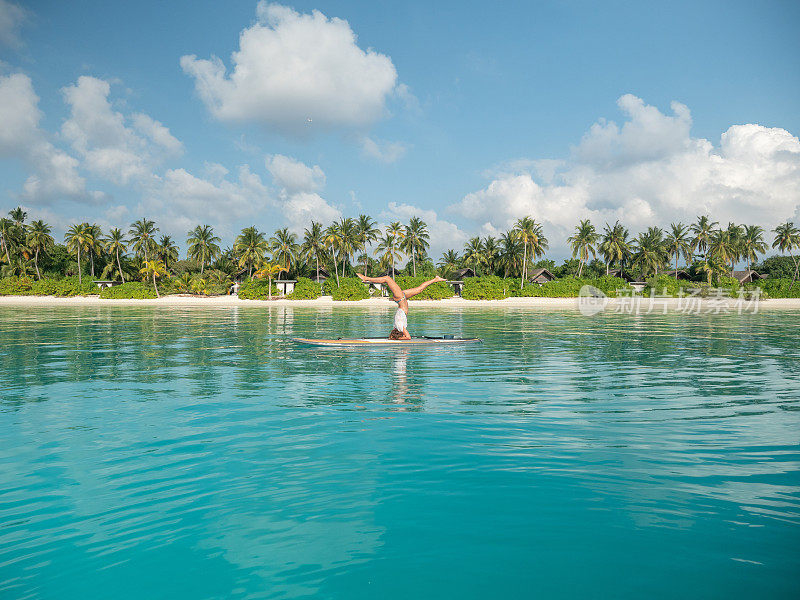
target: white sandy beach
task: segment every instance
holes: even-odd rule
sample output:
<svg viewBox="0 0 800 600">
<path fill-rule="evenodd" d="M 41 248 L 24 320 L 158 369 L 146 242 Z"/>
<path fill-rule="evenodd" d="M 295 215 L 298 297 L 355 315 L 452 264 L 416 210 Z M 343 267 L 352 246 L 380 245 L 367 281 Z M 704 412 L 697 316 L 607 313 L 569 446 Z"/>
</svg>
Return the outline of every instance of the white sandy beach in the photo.
<svg viewBox="0 0 800 600">
<path fill-rule="evenodd" d="M 51 296 L 0 296 L 0 306 L 56 307 L 61 306 L 146 306 L 189 307 L 260 307 L 281 306 L 304 307 L 352 307 L 386 308 L 396 307 L 395 303 L 387 298 L 374 298 L 357 301 L 335 301 L 328 295 L 315 300 L 299 300 L 277 299 L 270 301 L 241 299 L 236 296 L 222 296 L 208 297 L 184 295 L 170 295 L 155 299 L 101 299 L 97 296 L 63 298 Z M 579 310 L 578 298 L 545 298 L 537 297 L 509 298 L 501 300 L 467 300 L 455 297 L 441 300 L 410 300 L 409 304 L 416 308 L 430 307 L 544 309 Z M 639 309 L 630 312 L 663 312 L 663 309 L 688 311 L 688 298 L 655 299 L 652 303 L 649 297 L 637 298 Z M 782 309 L 800 309 L 800 299 L 769 299 L 759 301 L 757 310 Z M 703 312 L 719 308 L 723 310 L 736 310 L 738 306 L 736 298 L 721 301 L 708 299 L 694 300 Z M 620 299 L 608 298 L 605 310 L 614 310 L 622 305 L 630 308 L 633 299 L 628 298 Z M 750 313 L 754 307 L 746 301 L 741 306 Z"/>
</svg>

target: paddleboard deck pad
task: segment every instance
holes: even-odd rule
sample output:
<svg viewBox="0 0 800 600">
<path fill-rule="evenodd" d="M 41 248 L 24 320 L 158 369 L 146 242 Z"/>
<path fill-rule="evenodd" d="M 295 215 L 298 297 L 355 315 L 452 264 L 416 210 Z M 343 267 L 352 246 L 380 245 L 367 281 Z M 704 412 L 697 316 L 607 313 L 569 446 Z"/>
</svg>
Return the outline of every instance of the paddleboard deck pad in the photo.
<svg viewBox="0 0 800 600">
<path fill-rule="evenodd" d="M 420 346 L 449 346 L 480 343 L 483 341 L 479 338 L 431 337 L 424 336 L 422 337 L 415 337 L 408 340 L 393 340 L 383 337 L 348 339 L 343 338 L 333 339 L 324 339 L 292 338 L 292 341 L 305 345 L 333 347 L 362 347 L 385 346 L 411 346 L 415 347 Z"/>
</svg>

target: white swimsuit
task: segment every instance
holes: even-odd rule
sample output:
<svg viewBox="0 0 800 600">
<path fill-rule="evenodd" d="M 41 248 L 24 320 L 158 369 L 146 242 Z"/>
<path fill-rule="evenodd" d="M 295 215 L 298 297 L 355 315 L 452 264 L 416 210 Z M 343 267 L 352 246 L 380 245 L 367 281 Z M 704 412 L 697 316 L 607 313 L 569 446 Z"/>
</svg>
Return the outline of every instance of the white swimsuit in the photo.
<svg viewBox="0 0 800 600">
<path fill-rule="evenodd" d="M 394 321 L 394 328 L 401 332 L 407 329 L 408 322 L 406 313 L 400 308 L 398 308 L 395 314 Z"/>
</svg>

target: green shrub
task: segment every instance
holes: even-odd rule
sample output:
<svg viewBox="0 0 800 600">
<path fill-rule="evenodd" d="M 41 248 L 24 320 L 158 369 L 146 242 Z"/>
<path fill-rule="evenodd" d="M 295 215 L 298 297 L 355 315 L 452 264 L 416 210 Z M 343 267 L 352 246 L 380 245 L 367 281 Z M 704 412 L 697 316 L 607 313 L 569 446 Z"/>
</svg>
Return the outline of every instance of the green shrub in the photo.
<svg viewBox="0 0 800 600">
<path fill-rule="evenodd" d="M 142 282 L 126 282 L 124 284 L 104 289 L 100 293 L 100 299 L 152 299 L 157 297 L 153 287 Z"/>
<path fill-rule="evenodd" d="M 750 285 L 762 289 L 762 298 L 800 298 L 800 281 L 795 281 L 793 286 L 791 278 L 770 278 L 759 280 Z"/>
<path fill-rule="evenodd" d="M 0 295 L 28 295 L 32 287 L 32 279 L 25 277 L 5 277 L 0 280 Z"/>
<path fill-rule="evenodd" d="M 452 297 L 454 293 L 453 287 L 445 282 L 438 282 L 429 286 L 422 292 L 414 297 L 415 300 L 438 300 Z M 418 286 L 428 280 L 432 279 L 435 275 L 426 274 L 428 275 L 418 275 L 417 277 L 405 276 L 396 277 L 396 281 L 402 289 L 407 289 Z"/>
<path fill-rule="evenodd" d="M 89 278 L 84 278 L 80 284 L 77 276 L 58 279 L 44 279 L 33 282 L 31 293 L 33 295 L 43 296 L 50 295 L 62 297 L 97 295 L 100 291 L 96 284 Z"/>
<path fill-rule="evenodd" d="M 504 284 L 504 280 L 497 276 L 485 276 L 483 277 L 477 277 L 465 278 L 462 291 L 462 298 L 470 300 L 494 300 L 507 298 L 508 292 L 508 279 Z"/>
<path fill-rule="evenodd" d="M 674 277 L 663 274 L 647 280 L 647 285 L 643 291 L 643 295 L 648 296 L 652 294 L 661 295 L 666 295 L 676 297 L 683 293 L 683 295 L 696 295 L 702 297 L 707 297 L 718 292 L 711 290 L 726 289 L 725 295 L 732 296 L 737 296 L 740 287 L 738 282 L 735 278 L 729 277 L 720 277 L 715 284 L 710 286 L 705 282 L 701 282 L 681 280 L 676 280 Z"/>
<path fill-rule="evenodd" d="M 246 279 L 241 285 L 238 292 L 238 296 L 243 299 L 264 300 L 268 300 L 270 296 L 270 288 L 268 279 Z M 271 294 L 273 299 L 280 296 L 278 289 L 273 281 L 271 286 L 272 290 Z"/>
<path fill-rule="evenodd" d="M 292 293 L 288 294 L 286 298 L 301 300 L 305 300 L 316 299 L 320 296 L 322 291 L 320 283 L 313 282 L 312 280 L 304 277 L 299 277 L 294 289 Z"/>
<path fill-rule="evenodd" d="M 370 297 L 370 294 L 365 284 L 359 278 L 340 278 L 338 288 L 335 277 L 326 280 L 323 286 L 323 294 L 332 296 L 334 300 L 362 300 Z"/>
</svg>

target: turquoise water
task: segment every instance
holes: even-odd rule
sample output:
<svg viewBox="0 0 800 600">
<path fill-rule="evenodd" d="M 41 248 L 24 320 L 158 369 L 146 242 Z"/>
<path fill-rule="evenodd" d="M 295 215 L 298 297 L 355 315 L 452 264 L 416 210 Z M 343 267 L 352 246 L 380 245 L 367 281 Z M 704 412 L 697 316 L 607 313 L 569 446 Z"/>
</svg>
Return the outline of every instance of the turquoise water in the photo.
<svg viewBox="0 0 800 600">
<path fill-rule="evenodd" d="M 287 336 L 357 337 L 386 330 L 391 310 L 269 308 L 181 309 L 122 307 L 35 309 L 3 307 L 0 315 L 0 598 L 460 598 L 798 598 L 800 583 L 800 313 L 777 311 L 752 315 L 582 316 L 576 312 L 411 308 L 411 332 L 484 337 L 483 346 L 454 349 L 321 350 L 292 345 Z"/>
</svg>

